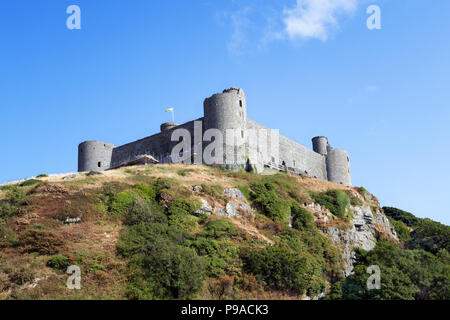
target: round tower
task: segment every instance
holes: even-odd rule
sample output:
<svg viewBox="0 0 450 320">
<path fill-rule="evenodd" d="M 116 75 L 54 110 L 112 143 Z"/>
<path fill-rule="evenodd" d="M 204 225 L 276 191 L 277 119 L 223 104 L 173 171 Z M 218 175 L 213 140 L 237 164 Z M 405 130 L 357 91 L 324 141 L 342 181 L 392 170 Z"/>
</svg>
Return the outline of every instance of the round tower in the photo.
<svg viewBox="0 0 450 320">
<path fill-rule="evenodd" d="M 116 147 L 112 144 L 103 142 L 91 141 L 86 141 L 78 145 L 78 172 L 93 171 L 103 171 L 110 168 L 113 149 Z"/>
<path fill-rule="evenodd" d="M 215 94 L 209 98 L 205 99 L 204 104 L 204 128 L 206 129 L 215 128 L 220 130 L 246 128 L 246 99 L 243 89 L 233 88 L 224 90 L 222 94 Z"/>
<path fill-rule="evenodd" d="M 350 169 L 350 165 L 349 156 L 346 150 L 335 149 L 333 150 L 329 150 L 326 161 L 327 167 L 328 181 L 344 185 L 350 187 L 352 186 Z"/>
<path fill-rule="evenodd" d="M 246 98 L 243 90 L 235 87 L 225 90 L 220 94 L 215 94 L 209 98 L 205 99 L 204 104 L 204 110 L 203 127 L 205 131 L 209 129 L 217 129 L 222 132 L 224 139 L 224 156 L 226 164 L 236 167 L 245 163 L 244 159 L 245 155 L 245 146 L 243 142 L 245 138 L 246 132 L 247 115 L 246 108 Z M 228 131 L 229 135 L 232 131 L 235 137 L 231 143 L 231 137 L 226 135 Z"/>
<path fill-rule="evenodd" d="M 162 132 L 172 129 L 177 126 L 179 125 L 173 122 L 167 122 L 160 125 L 161 132 Z"/>
<path fill-rule="evenodd" d="M 326 156 L 328 152 L 328 146 L 329 146 L 327 137 L 322 136 L 317 136 L 312 139 L 313 149 L 316 152 L 322 155 Z"/>
</svg>

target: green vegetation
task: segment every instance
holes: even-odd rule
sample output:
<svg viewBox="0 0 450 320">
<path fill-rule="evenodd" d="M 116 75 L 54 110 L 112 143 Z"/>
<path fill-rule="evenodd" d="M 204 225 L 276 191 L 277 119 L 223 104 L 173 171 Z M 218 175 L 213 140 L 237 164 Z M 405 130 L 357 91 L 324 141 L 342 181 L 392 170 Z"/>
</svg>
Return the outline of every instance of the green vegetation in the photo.
<svg viewBox="0 0 450 320">
<path fill-rule="evenodd" d="M 9 219 L 14 216 L 19 215 L 23 213 L 23 207 L 31 204 L 31 200 L 29 199 L 25 190 L 17 186 L 13 186 L 7 190 L 4 200 L 0 200 L 0 223 L 2 218 L 5 221 Z"/>
<path fill-rule="evenodd" d="M 409 229 L 402 221 L 398 221 L 391 218 L 389 218 L 394 227 L 399 239 L 403 241 L 407 241 L 411 240 L 410 234 L 410 230 Z"/>
<path fill-rule="evenodd" d="M 187 176 L 191 173 L 195 171 L 192 169 L 180 169 L 182 170 L 178 170 L 177 173 L 179 175 L 185 177 L 183 176 Z"/>
<path fill-rule="evenodd" d="M 40 184 L 44 183 L 40 180 L 34 179 L 30 179 L 28 180 L 27 180 L 21 183 L 20 184 L 21 188 L 22 187 L 30 186 Z"/>
<path fill-rule="evenodd" d="M 211 185 L 201 184 L 202 192 L 210 196 L 214 197 L 218 197 L 222 196 L 223 191 L 224 191 L 223 187 L 222 187 L 218 185 Z"/>
<path fill-rule="evenodd" d="M 390 207 L 383 207 L 383 210 L 385 214 L 395 220 L 400 221 L 401 221 L 406 225 L 410 227 L 414 227 L 419 223 L 420 219 L 416 217 L 411 213 L 395 208 L 391 207 Z"/>
<path fill-rule="evenodd" d="M 398 300 L 420 300 L 437 299 L 448 300 L 450 292 L 450 277 L 449 254 L 444 248 L 439 252 L 437 256 L 423 250 L 404 250 L 395 245 L 383 240 L 378 242 L 376 248 L 369 252 L 361 250 L 357 251 L 357 264 L 355 268 L 355 274 L 342 280 L 338 284 L 334 284 L 330 299 Z M 367 268 L 372 265 L 376 265 L 380 267 L 381 275 L 381 289 L 371 290 L 367 289 L 367 281 L 370 275 L 366 272 Z"/>
<path fill-rule="evenodd" d="M 40 174 L 35 177 L 37 178 L 44 178 L 49 176 L 46 174 Z"/>
<path fill-rule="evenodd" d="M 65 270 L 70 266 L 70 262 L 69 257 L 65 256 L 67 255 L 62 255 L 58 254 L 51 257 L 47 262 L 47 266 L 48 266 L 54 269 L 61 270 Z"/>
<path fill-rule="evenodd" d="M 252 192 L 251 190 L 250 196 L 252 200 L 254 205 L 265 215 L 270 218 L 274 220 L 281 221 L 285 221 L 287 216 L 288 208 L 285 202 L 284 202 L 278 198 L 277 193 L 275 187 L 272 183 L 256 183 L 251 186 Z"/>
<path fill-rule="evenodd" d="M 355 274 L 343 279 L 342 248 L 334 243 L 323 231 L 328 225 L 316 221 L 307 205 L 313 201 L 330 210 L 336 218 L 329 224 L 341 229 L 349 224 L 351 206 L 363 205 L 360 195 L 351 190 L 330 190 L 319 194 L 305 188 L 309 182 L 283 173 L 270 176 L 205 168 L 186 179 L 171 179 L 164 177 L 164 172 L 174 176 L 187 176 L 196 170 L 173 165 L 163 167 L 151 166 L 151 170 L 129 169 L 129 175 L 100 175 L 94 178 L 83 177 L 78 184 L 50 183 L 51 188 L 37 188 L 38 183 L 29 186 L 11 185 L 0 189 L 0 248 L 8 248 L 0 253 L 0 291 L 7 292 L 6 288 L 12 288 L 9 299 L 61 299 L 66 298 L 97 299 L 261 299 L 298 298 L 305 294 L 312 297 L 325 293 L 328 299 L 449 299 L 449 227 L 427 219 L 420 219 L 399 209 L 385 208 L 401 240 L 398 244 L 383 240 L 384 234 L 377 234 L 377 247 L 369 252 L 356 250 Z M 205 198 L 212 208 L 224 207 L 230 199 L 223 194 L 223 186 L 237 186 L 252 205 L 255 215 L 240 220 L 196 213 L 201 204 L 197 197 Z M 81 291 L 73 296 L 64 289 L 65 269 L 72 264 L 80 266 L 84 279 Z M 367 266 L 378 265 L 381 270 L 382 290 L 367 290 Z M 36 288 L 23 290 L 20 286 L 51 272 L 53 277 L 42 280 Z M 60 223 L 65 217 L 79 217 L 83 218 L 79 224 L 70 226 Z M 374 212 L 379 210 L 377 200 L 371 201 Z M 325 186 L 314 185 L 315 190 L 325 190 Z M 201 190 L 191 187 L 201 185 Z M 86 181 L 96 182 L 87 186 Z"/>
<path fill-rule="evenodd" d="M 320 267 L 305 255 L 292 251 L 281 245 L 270 246 L 260 250 L 245 252 L 244 257 L 246 263 L 245 268 L 270 287 L 277 290 L 290 291 L 298 295 L 303 295 L 308 288 L 310 294 L 317 294 L 324 289 L 325 285 L 321 278 L 316 276 L 318 272 L 320 275 Z"/>
<path fill-rule="evenodd" d="M 300 230 L 311 230 L 314 226 L 314 220 L 313 216 L 309 211 L 302 207 L 297 203 L 294 202 L 291 206 L 291 210 L 292 224 L 293 228 Z"/>
<path fill-rule="evenodd" d="M 318 203 L 322 206 L 328 209 L 337 217 L 343 219 L 348 218 L 349 210 L 351 201 L 349 195 L 341 190 L 331 190 L 324 193 L 316 194 L 318 193 L 311 193 L 311 197 Z"/>
</svg>

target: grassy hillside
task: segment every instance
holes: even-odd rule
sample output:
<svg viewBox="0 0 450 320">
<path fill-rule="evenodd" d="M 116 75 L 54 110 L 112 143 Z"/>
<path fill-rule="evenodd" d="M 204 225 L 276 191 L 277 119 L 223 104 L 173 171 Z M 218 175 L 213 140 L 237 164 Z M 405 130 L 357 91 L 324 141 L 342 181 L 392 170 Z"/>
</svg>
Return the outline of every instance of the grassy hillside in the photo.
<svg viewBox="0 0 450 320">
<path fill-rule="evenodd" d="M 342 249 L 325 232 L 329 226 L 344 230 L 352 226 L 351 206 L 370 205 L 374 212 L 380 209 L 375 197 L 369 204 L 361 194 L 367 191 L 358 188 L 352 189 L 319 180 L 282 174 L 264 176 L 243 172 L 231 172 L 204 166 L 158 165 L 126 168 L 99 173 L 51 176 L 42 175 L 38 178 L 0 187 L 0 297 L 7 299 L 302 299 L 330 293 L 329 298 L 358 298 L 343 277 Z M 379 232 L 377 248 L 369 253 L 358 251 L 357 281 L 363 283 L 365 274 L 358 273 L 364 264 L 373 263 L 372 253 L 388 247 L 399 250 L 399 256 L 414 246 L 431 246 L 428 253 L 412 251 L 411 260 L 430 259 L 429 282 L 418 284 L 412 273 L 403 272 L 412 284 L 403 298 L 448 298 L 448 244 L 429 236 L 415 236 L 421 228 L 402 225 L 393 220 L 398 234 L 404 239 L 400 244 Z M 66 286 L 68 265 L 79 265 L 82 275 L 81 290 L 69 290 Z M 318 204 L 330 213 L 331 218 L 325 220 L 309 209 L 311 204 Z M 245 198 L 236 202 L 224 190 L 231 188 L 239 189 Z M 220 215 L 232 203 L 241 204 L 234 215 Z M 205 214 L 205 201 L 216 214 Z M 406 240 L 412 230 L 414 240 Z M 425 297 L 422 291 L 434 292 Z M 432 270 L 438 259 L 440 264 Z M 377 296 L 367 298 L 387 298 Z"/>
</svg>

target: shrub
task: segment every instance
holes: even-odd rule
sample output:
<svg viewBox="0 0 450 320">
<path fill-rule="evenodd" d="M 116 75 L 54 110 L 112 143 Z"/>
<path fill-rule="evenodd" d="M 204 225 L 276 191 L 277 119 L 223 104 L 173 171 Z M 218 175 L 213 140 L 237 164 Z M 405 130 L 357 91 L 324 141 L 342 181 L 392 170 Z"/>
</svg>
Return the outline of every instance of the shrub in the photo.
<svg viewBox="0 0 450 320">
<path fill-rule="evenodd" d="M 34 276 L 32 272 L 28 268 L 22 267 L 18 267 L 20 268 L 15 268 L 10 272 L 9 276 L 9 280 L 13 283 L 19 285 L 23 285 L 34 280 Z"/>
<path fill-rule="evenodd" d="M 205 226 L 205 229 L 199 234 L 202 236 L 217 238 L 219 238 L 226 235 L 230 235 L 232 236 L 237 235 L 236 229 L 234 225 L 231 221 L 223 219 L 218 219 L 214 220 L 210 220 Z"/>
<path fill-rule="evenodd" d="M 270 246 L 260 250 L 250 251 L 246 253 L 244 258 L 246 262 L 245 267 L 247 271 L 252 273 L 259 281 L 263 281 L 270 287 L 277 290 L 288 290 L 294 292 L 298 295 L 304 294 L 310 283 L 313 271 L 310 261 L 296 253 L 280 245 Z"/>
<path fill-rule="evenodd" d="M 155 203 L 150 203 L 138 196 L 134 198 L 133 202 L 129 208 L 124 221 L 125 225 L 133 225 L 143 223 L 167 223 L 167 218 L 163 211 L 161 207 Z"/>
<path fill-rule="evenodd" d="M 18 243 L 15 233 L 13 230 L 0 222 L 0 248 L 13 247 L 17 245 Z"/>
<path fill-rule="evenodd" d="M 318 193 L 311 193 L 311 195 L 315 202 L 316 202 L 330 210 L 330 212 L 339 218 L 343 219 L 346 218 L 350 207 L 350 199 L 348 195 L 344 191 L 340 190 L 331 190 L 324 193 L 316 194 Z"/>
<path fill-rule="evenodd" d="M 412 213 L 401 210 L 396 208 L 390 207 L 383 207 L 383 210 L 385 214 L 395 220 L 401 221 L 405 224 L 410 227 L 415 227 L 420 221 L 420 219 L 414 216 Z"/>
<path fill-rule="evenodd" d="M 21 183 L 20 184 L 21 187 L 30 186 L 38 184 L 42 184 L 42 181 L 41 180 L 33 179 L 29 179 Z"/>
<path fill-rule="evenodd" d="M 127 287 L 128 297 L 132 299 L 181 299 L 192 298 L 201 287 L 204 276 L 204 268 L 203 263 L 194 250 L 182 246 L 188 239 L 188 235 L 177 228 L 169 226 L 165 223 L 134 224 L 123 231 L 117 247 L 119 255 L 129 259 L 128 270 L 128 283 Z"/>
<path fill-rule="evenodd" d="M 341 281 L 341 299 L 388 300 L 410 300 L 417 299 L 421 300 L 436 299 L 448 299 L 450 291 L 450 283 L 448 280 L 448 265 L 432 254 L 422 250 L 402 250 L 396 245 L 384 240 L 379 241 L 374 249 L 368 252 L 363 250 L 356 250 L 356 256 L 355 273 L 349 277 Z M 381 272 L 381 290 L 368 290 L 366 285 L 368 277 L 367 268 L 372 265 L 379 265 Z M 339 298 L 339 292 L 332 293 L 334 297 Z M 336 286 L 338 290 L 340 286 Z"/>
<path fill-rule="evenodd" d="M 148 201 L 154 201 L 156 197 L 156 192 L 154 188 L 146 184 L 145 184 L 138 183 L 133 186 L 133 190 L 139 194 L 141 196 Z"/>
<path fill-rule="evenodd" d="M 7 202 L 12 205 L 17 206 L 22 206 L 29 205 L 31 202 L 27 197 L 26 191 L 16 186 L 13 187 L 7 191 L 5 198 L 6 202 Z"/>
<path fill-rule="evenodd" d="M 291 206 L 291 208 L 292 226 L 296 229 L 300 230 L 305 229 L 305 230 L 312 229 L 314 226 L 314 219 L 312 214 L 307 210 L 299 205 L 298 203 L 294 202 Z"/>
<path fill-rule="evenodd" d="M 117 217 L 121 217 L 126 216 L 126 215 L 133 204 L 135 198 L 133 194 L 128 190 L 126 190 L 115 195 L 112 200 L 109 207 L 109 211 L 113 216 Z"/>
<path fill-rule="evenodd" d="M 44 178 L 49 176 L 46 174 L 39 174 L 39 176 L 38 174 L 36 178 Z"/>
<path fill-rule="evenodd" d="M 177 171 L 177 174 L 181 176 L 186 176 L 195 171 L 192 169 L 181 169 Z"/>
<path fill-rule="evenodd" d="M 194 250 L 184 247 L 171 245 L 166 242 L 158 242 L 147 252 L 145 256 L 134 258 L 130 265 L 130 273 L 128 287 L 128 296 L 132 299 L 192 299 L 201 288 L 204 277 L 204 268 L 201 260 L 197 255 Z"/>
<path fill-rule="evenodd" d="M 22 211 L 21 207 L 24 206 L 29 205 L 31 202 L 26 193 L 23 189 L 17 186 L 13 186 L 8 189 L 5 196 L 5 199 L 0 201 L 0 218 L 5 218 L 7 219 L 13 216 L 21 213 Z"/>
<path fill-rule="evenodd" d="M 239 189 L 247 200 L 251 201 L 251 194 L 250 189 L 246 186 L 237 186 L 237 189 Z"/>
<path fill-rule="evenodd" d="M 57 234 L 52 231 L 46 230 L 41 230 L 29 229 L 19 235 L 19 245 L 23 248 L 24 252 L 37 252 L 44 255 L 52 255 L 57 253 L 65 247 L 65 241 L 61 236 Z"/>
<path fill-rule="evenodd" d="M 445 249 L 450 253 L 450 227 L 437 222 L 430 219 L 422 219 L 418 222 L 416 227 L 411 234 L 411 240 L 409 244 L 413 248 L 426 250 L 434 254 L 438 253 L 440 249 Z"/>
<path fill-rule="evenodd" d="M 63 270 L 68 269 L 66 268 L 70 266 L 70 261 L 68 257 L 66 255 L 62 255 L 58 254 L 60 255 L 55 255 L 50 258 L 47 262 L 47 266 L 51 267 L 51 268 L 59 270 Z"/>
<path fill-rule="evenodd" d="M 274 220 L 283 221 L 286 219 L 287 207 L 285 203 L 278 198 L 274 185 L 270 183 L 256 183 L 251 186 L 252 190 L 251 195 L 252 200 L 256 207 L 261 210 L 263 214 Z"/>
<path fill-rule="evenodd" d="M 200 203 L 196 201 L 191 201 L 183 199 L 176 199 L 171 202 L 171 203 L 168 208 L 167 212 L 169 216 L 174 215 L 185 215 L 192 214 L 200 207 Z"/>
<path fill-rule="evenodd" d="M 398 221 L 388 217 L 391 222 L 393 225 L 398 236 L 400 240 L 407 241 L 408 241 L 411 239 L 410 235 L 410 231 L 406 225 L 401 221 Z"/>
<path fill-rule="evenodd" d="M 224 190 L 222 189 L 224 188 L 219 185 L 211 185 L 201 184 L 202 192 L 210 196 L 214 197 L 218 197 L 222 196 Z"/>
</svg>

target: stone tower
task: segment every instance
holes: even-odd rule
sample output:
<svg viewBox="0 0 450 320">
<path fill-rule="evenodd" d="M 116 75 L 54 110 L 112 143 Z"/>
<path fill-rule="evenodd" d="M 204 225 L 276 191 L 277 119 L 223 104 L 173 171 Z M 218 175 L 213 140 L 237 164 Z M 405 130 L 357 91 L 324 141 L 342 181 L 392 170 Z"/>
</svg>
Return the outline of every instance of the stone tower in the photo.
<svg viewBox="0 0 450 320">
<path fill-rule="evenodd" d="M 229 89 L 224 90 L 223 93 L 215 94 L 209 98 L 205 99 L 204 104 L 204 110 L 203 127 L 204 131 L 211 129 L 217 129 L 222 132 L 224 140 L 224 164 L 230 168 L 238 169 L 245 165 L 245 157 L 247 153 L 244 141 L 246 133 L 247 115 L 247 108 L 245 94 L 243 90 L 234 87 Z"/>
<path fill-rule="evenodd" d="M 347 151 L 338 149 L 329 149 L 326 160 L 327 168 L 328 181 L 347 186 L 352 186 L 350 167 L 349 155 L 348 155 Z"/>
<path fill-rule="evenodd" d="M 115 148 L 115 145 L 109 143 L 93 141 L 86 141 L 78 145 L 78 172 L 91 171 L 102 171 L 110 168 L 113 149 Z"/>
<path fill-rule="evenodd" d="M 319 137 L 315 137 L 312 139 L 313 149 L 314 151 L 320 154 L 325 156 L 327 155 L 329 146 L 327 137 L 321 136 L 317 136 Z"/>
</svg>

